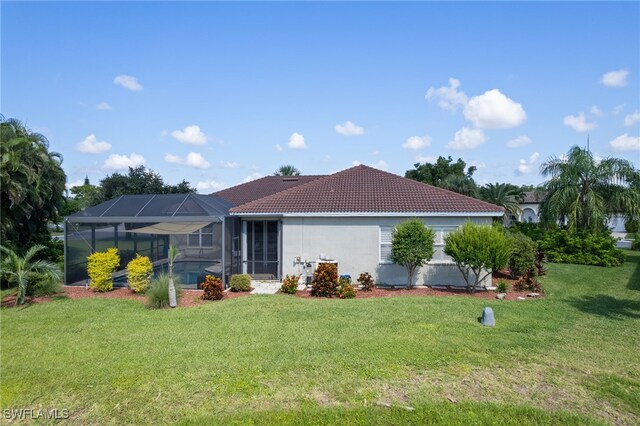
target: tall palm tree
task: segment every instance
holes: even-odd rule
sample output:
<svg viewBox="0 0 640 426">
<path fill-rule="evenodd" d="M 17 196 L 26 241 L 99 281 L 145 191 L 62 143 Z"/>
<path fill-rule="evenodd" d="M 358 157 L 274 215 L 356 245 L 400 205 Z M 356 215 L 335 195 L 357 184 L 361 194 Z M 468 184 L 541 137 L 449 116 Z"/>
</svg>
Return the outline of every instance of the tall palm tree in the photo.
<svg viewBox="0 0 640 426">
<path fill-rule="evenodd" d="M 299 176 L 302 172 L 294 166 L 292 165 L 282 165 L 275 173 L 274 171 L 274 176 Z"/>
<path fill-rule="evenodd" d="M 33 260 L 34 256 L 39 252 L 46 248 L 41 245 L 35 245 L 28 249 L 23 257 L 19 256 L 12 250 L 6 247 L 0 246 L 0 250 L 3 254 L 2 263 L 1 274 L 5 276 L 8 281 L 17 285 L 16 305 L 20 305 L 24 303 L 27 289 L 30 283 L 40 275 L 44 275 L 56 280 L 61 280 L 62 273 L 59 267 L 54 263 L 44 260 Z"/>
<path fill-rule="evenodd" d="M 608 157 L 598 162 L 589 150 L 575 146 L 570 149 L 566 157 L 559 158 L 555 157 L 550 158 L 541 165 L 541 175 L 551 178 L 544 184 L 544 190 L 547 194 L 541 205 L 541 218 L 544 223 L 554 223 L 565 220 L 571 231 L 584 230 L 595 232 L 605 229 L 607 219 L 617 213 L 621 213 L 627 218 L 636 218 L 640 216 L 640 190 L 628 184 L 637 180 L 639 173 L 628 160 Z"/>
<path fill-rule="evenodd" d="M 505 183 L 489 183 L 479 189 L 479 195 L 481 199 L 490 203 L 503 207 L 505 210 L 504 220 L 509 215 L 518 216 L 522 211 L 518 203 L 524 199 L 524 192 L 517 186 Z"/>
<path fill-rule="evenodd" d="M 475 197 L 477 192 L 477 186 L 472 178 L 463 175 L 455 174 L 450 174 L 440 182 L 439 186 L 446 189 L 465 195 Z"/>
</svg>

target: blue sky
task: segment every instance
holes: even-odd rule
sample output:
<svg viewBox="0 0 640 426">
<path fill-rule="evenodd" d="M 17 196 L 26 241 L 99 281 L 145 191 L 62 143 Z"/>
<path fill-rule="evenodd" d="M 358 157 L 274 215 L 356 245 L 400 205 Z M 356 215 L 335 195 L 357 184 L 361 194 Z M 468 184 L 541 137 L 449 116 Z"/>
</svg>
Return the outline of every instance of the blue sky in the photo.
<svg viewBox="0 0 640 426">
<path fill-rule="evenodd" d="M 171 184 L 187 178 L 203 194 L 272 173 L 282 164 L 293 164 L 307 174 L 327 174 L 362 162 L 401 175 L 415 163 L 450 155 L 477 166 L 476 181 L 540 184 L 539 166 L 547 157 L 563 155 L 574 144 L 584 145 L 588 135 L 595 155 L 625 158 L 640 166 L 640 4 L 636 2 L 569 2 L 341 3 L 83 2 L 1 2 L 2 43 L 1 114 L 17 119 L 50 138 L 51 149 L 62 153 L 69 184 L 79 183 L 87 174 L 93 184 L 114 171 L 126 171 L 126 166 L 142 164 L 160 173 Z"/>
</svg>

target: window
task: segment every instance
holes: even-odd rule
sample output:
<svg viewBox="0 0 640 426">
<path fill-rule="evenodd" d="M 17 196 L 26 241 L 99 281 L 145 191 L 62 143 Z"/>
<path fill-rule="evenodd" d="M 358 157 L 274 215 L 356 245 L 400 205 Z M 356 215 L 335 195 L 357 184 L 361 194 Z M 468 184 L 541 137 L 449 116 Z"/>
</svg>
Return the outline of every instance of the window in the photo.
<svg viewBox="0 0 640 426">
<path fill-rule="evenodd" d="M 445 263 L 450 263 L 452 262 L 451 258 L 444 253 L 445 241 L 445 237 L 451 232 L 457 228 L 457 226 L 442 226 L 438 227 L 431 227 L 435 233 L 434 246 L 434 254 L 432 259 L 428 262 L 432 264 Z"/>
<path fill-rule="evenodd" d="M 392 243 L 392 238 L 393 226 L 380 226 L 380 235 L 379 239 L 380 253 L 379 259 L 380 263 L 392 263 L 391 257 Z"/>
<path fill-rule="evenodd" d="M 213 247 L 213 223 L 203 228 L 188 235 L 188 248 L 209 248 Z"/>
</svg>

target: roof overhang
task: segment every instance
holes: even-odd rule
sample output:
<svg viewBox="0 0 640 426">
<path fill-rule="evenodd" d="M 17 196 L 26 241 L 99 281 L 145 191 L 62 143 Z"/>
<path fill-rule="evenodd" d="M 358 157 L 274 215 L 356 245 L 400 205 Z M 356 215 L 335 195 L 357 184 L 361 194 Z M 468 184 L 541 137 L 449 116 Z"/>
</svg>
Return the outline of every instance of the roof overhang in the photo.
<svg viewBox="0 0 640 426">
<path fill-rule="evenodd" d="M 127 216 L 114 216 L 94 217 L 70 216 L 65 219 L 65 222 L 71 223 L 102 224 L 135 223 L 174 223 L 197 222 L 204 222 L 208 223 L 217 222 L 222 222 L 224 216 L 192 216 L 184 217 L 180 216 L 176 217 L 164 216 L 135 217 Z"/>
<path fill-rule="evenodd" d="M 288 213 L 268 212 L 253 213 L 231 212 L 231 216 L 252 217 L 502 217 L 505 212 L 315 212 L 311 213 L 307 212 Z"/>
</svg>

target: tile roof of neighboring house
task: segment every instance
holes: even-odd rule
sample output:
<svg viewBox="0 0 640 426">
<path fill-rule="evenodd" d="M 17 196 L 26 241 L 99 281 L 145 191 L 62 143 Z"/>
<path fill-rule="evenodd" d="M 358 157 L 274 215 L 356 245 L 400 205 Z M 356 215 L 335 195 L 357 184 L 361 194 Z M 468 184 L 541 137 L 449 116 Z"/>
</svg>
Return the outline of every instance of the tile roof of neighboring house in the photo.
<svg viewBox="0 0 640 426">
<path fill-rule="evenodd" d="M 541 192 L 535 191 L 529 191 L 524 193 L 524 195 L 525 195 L 521 204 L 535 204 L 540 203 L 544 200 L 545 194 Z"/>
<path fill-rule="evenodd" d="M 234 214 L 324 213 L 493 213 L 498 217 L 505 211 L 501 207 L 447 190 L 422 183 L 366 166 L 361 165 L 330 175 L 315 179 L 309 182 L 281 192 L 234 207 L 229 211 Z"/>
<path fill-rule="evenodd" d="M 310 175 L 308 176 L 268 176 L 216 192 L 211 195 L 217 195 L 230 202 L 234 207 L 252 201 L 307 183 L 322 177 L 321 175 Z"/>
</svg>

